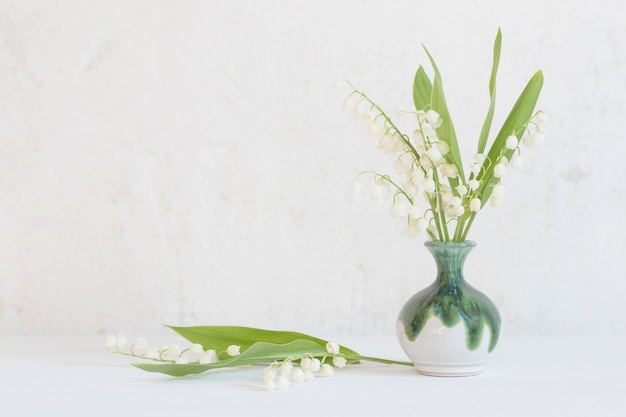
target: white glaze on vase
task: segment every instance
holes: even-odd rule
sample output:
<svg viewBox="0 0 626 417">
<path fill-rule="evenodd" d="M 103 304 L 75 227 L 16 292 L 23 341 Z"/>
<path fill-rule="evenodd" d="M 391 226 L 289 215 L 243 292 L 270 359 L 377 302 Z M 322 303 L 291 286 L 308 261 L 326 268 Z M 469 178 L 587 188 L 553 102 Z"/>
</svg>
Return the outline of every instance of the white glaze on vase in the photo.
<svg viewBox="0 0 626 417">
<path fill-rule="evenodd" d="M 398 338 L 403 349 L 419 373 L 434 376 L 470 376 L 480 374 L 485 368 L 487 360 L 490 335 L 489 329 L 485 327 L 481 345 L 476 349 L 471 351 L 467 348 L 465 329 L 462 322 L 450 328 L 445 326 L 437 317 L 431 317 L 414 341 L 408 339 L 402 322 L 398 320 L 396 328 Z"/>
</svg>

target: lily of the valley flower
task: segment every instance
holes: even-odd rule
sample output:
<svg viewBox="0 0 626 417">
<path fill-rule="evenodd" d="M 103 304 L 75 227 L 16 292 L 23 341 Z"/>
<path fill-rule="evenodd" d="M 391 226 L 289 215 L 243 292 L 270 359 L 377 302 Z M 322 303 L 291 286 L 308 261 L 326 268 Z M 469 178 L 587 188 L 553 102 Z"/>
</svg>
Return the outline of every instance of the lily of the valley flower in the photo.
<svg viewBox="0 0 626 417">
<path fill-rule="evenodd" d="M 523 166 L 523 162 L 524 164 L 523 158 L 519 155 L 515 155 L 511 157 L 510 165 L 511 167 L 517 169 L 521 169 Z"/>
<path fill-rule="evenodd" d="M 499 178 L 503 177 L 506 173 L 506 165 L 502 163 L 499 163 L 494 166 L 494 168 L 493 173 L 494 177 Z"/>
<path fill-rule="evenodd" d="M 508 149 L 516 149 L 518 145 L 518 140 L 516 136 L 515 135 L 511 135 L 506 138 L 506 140 L 505 147 Z"/>
<path fill-rule="evenodd" d="M 332 361 L 333 361 L 333 365 L 340 369 L 345 367 L 347 363 L 347 361 L 345 358 L 336 356 L 338 357 L 334 357 Z"/>
<path fill-rule="evenodd" d="M 470 190 L 475 191 L 479 188 L 480 184 L 480 182 L 479 181 L 475 179 L 470 179 L 472 180 L 468 181 L 468 188 L 469 186 Z"/>
<path fill-rule="evenodd" d="M 431 179 L 428 179 L 423 182 L 423 185 L 424 189 L 427 193 L 431 193 L 435 192 L 436 188 L 436 186 L 435 182 Z"/>
<path fill-rule="evenodd" d="M 429 226 L 427 220 L 422 217 L 410 220 L 406 230 L 407 235 L 412 238 L 420 235 L 426 231 Z"/>
<path fill-rule="evenodd" d="M 326 344 L 326 348 L 327 352 L 333 355 L 336 355 L 340 353 L 340 347 L 337 343 L 330 341 Z"/>
<path fill-rule="evenodd" d="M 392 217 L 402 217 L 406 216 L 408 211 L 405 203 L 401 201 L 397 201 L 392 204 L 390 208 L 390 212 Z"/>
<path fill-rule="evenodd" d="M 439 128 L 442 124 L 443 120 L 439 114 L 434 110 L 431 109 L 426 112 L 426 119 L 431 126 L 435 129 Z"/>
<path fill-rule="evenodd" d="M 200 357 L 198 361 L 201 364 L 207 364 L 216 363 L 218 360 L 217 353 L 214 349 L 210 349 L 203 353 Z"/>
<path fill-rule="evenodd" d="M 499 196 L 492 195 L 490 199 L 490 205 L 495 208 L 499 207 L 502 203 L 502 198 L 503 197 Z"/>
<path fill-rule="evenodd" d="M 493 196 L 502 197 L 504 194 L 504 187 L 502 184 L 498 184 L 493 187 L 492 194 Z"/>
<path fill-rule="evenodd" d="M 473 198 L 470 200 L 469 207 L 471 211 L 476 213 L 480 211 L 481 207 L 481 200 L 478 198 Z"/>
<path fill-rule="evenodd" d="M 236 345 L 229 345 L 227 349 L 227 354 L 232 357 L 240 355 L 240 346 Z"/>
<path fill-rule="evenodd" d="M 417 219 L 421 217 L 423 213 L 422 208 L 416 205 L 412 205 L 409 209 L 409 217 L 412 219 Z"/>
<path fill-rule="evenodd" d="M 334 375 L 334 370 L 332 366 L 328 364 L 323 364 L 320 369 L 321 372 L 323 376 L 328 377 L 330 377 Z"/>
</svg>

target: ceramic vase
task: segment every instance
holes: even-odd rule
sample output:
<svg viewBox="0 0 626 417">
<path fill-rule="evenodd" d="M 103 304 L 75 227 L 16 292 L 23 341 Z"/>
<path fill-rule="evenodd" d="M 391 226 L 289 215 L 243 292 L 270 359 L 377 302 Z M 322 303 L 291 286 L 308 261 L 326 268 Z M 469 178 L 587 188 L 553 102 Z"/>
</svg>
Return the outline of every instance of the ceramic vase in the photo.
<svg viewBox="0 0 626 417">
<path fill-rule="evenodd" d="M 498 341 L 501 324 L 500 315 L 496 307 L 486 295 L 469 285 L 465 280 L 463 274 L 463 265 L 468 254 L 476 245 L 474 241 L 454 242 L 443 242 L 432 241 L 424 243 L 435 259 L 437 267 L 437 276 L 433 284 L 419 292 L 409 299 L 402 308 L 398 317 L 396 330 L 401 346 L 419 373 L 434 376 L 467 376 L 479 374 L 485 369 L 488 355 L 495 347 Z"/>
</svg>

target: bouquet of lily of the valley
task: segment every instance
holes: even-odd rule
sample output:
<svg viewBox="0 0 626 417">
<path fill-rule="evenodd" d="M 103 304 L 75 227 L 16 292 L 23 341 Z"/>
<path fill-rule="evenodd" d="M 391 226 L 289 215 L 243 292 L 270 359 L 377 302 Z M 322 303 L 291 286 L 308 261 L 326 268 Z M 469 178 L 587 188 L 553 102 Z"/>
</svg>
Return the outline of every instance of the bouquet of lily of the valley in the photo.
<svg viewBox="0 0 626 417">
<path fill-rule="evenodd" d="M 432 82 L 421 65 L 416 72 L 413 85 L 413 98 L 415 111 L 399 111 L 415 115 L 416 127 L 411 136 L 403 133 L 386 113 L 362 91 L 358 90 L 348 82 L 352 90 L 344 106 L 367 123 L 368 134 L 380 137 L 378 147 L 394 157 L 394 166 L 397 174 L 405 177 L 403 182 L 393 179 L 388 175 L 365 171 L 359 175 L 373 175 L 374 181 L 370 194 L 376 202 L 383 203 L 390 190 L 393 195 L 390 210 L 392 216 L 406 218 L 408 235 L 413 237 L 425 232 L 432 240 L 448 242 L 464 241 L 478 212 L 488 203 L 495 208 L 501 204 L 504 192 L 502 181 L 510 168 L 521 168 L 523 163 L 520 144 L 527 147 L 539 146 L 543 141 L 543 129 L 548 117 L 543 112 L 534 110 L 543 82 L 543 76 L 541 70 L 535 73 L 519 97 L 488 149 L 489 135 L 495 108 L 496 80 L 501 48 L 501 31 L 497 32 L 493 50 L 493 62 L 489 84 L 490 103 L 478 140 L 476 153 L 468 171 L 464 170 L 456 134 L 444 95 L 441 75 L 430 53 L 425 49 L 434 71 Z M 422 208 L 416 200 L 419 194 L 423 195 L 428 207 Z M 359 189 L 361 185 L 358 178 L 354 188 Z"/>
</svg>

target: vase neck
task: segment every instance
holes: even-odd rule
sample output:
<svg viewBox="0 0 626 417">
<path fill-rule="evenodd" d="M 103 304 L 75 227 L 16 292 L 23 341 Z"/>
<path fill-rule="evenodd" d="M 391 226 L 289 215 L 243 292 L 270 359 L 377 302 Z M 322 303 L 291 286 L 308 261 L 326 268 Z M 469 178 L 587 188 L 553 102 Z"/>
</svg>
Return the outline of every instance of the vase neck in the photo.
<svg viewBox="0 0 626 417">
<path fill-rule="evenodd" d="M 477 244 L 471 241 L 464 242 L 426 242 L 425 246 L 431 253 L 435 259 L 438 271 L 437 278 L 437 282 L 441 285 L 458 285 L 464 283 L 463 270 L 463 266 L 468 254 Z"/>
</svg>

